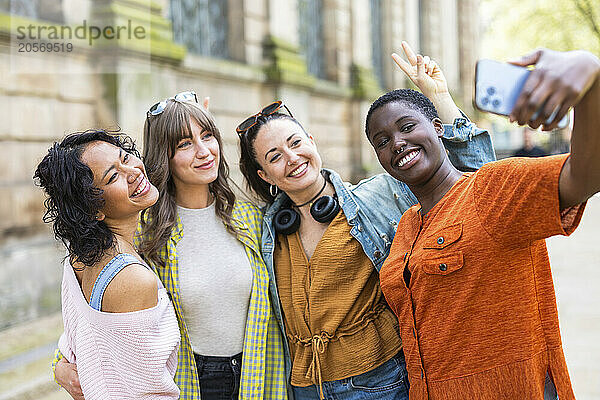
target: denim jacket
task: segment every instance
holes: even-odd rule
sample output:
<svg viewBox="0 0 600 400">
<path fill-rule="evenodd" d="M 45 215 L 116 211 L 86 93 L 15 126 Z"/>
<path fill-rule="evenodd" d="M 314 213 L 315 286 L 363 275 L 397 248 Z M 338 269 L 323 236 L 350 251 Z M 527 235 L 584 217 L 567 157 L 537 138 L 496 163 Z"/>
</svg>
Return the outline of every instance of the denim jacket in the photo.
<svg viewBox="0 0 600 400">
<path fill-rule="evenodd" d="M 344 182 L 335 171 L 324 169 L 336 191 L 338 200 L 351 228 L 350 234 L 359 242 L 376 269 L 379 271 L 388 255 L 401 216 L 408 208 L 417 203 L 417 199 L 405 184 L 397 180 L 388 174 L 380 174 L 364 180 L 355 185 Z M 489 132 L 478 128 L 464 116 L 464 118 L 456 118 L 452 125 L 445 125 L 443 140 L 451 161 L 461 171 L 474 171 L 487 162 L 496 160 Z M 275 215 L 287 200 L 285 193 L 280 193 L 272 203 L 266 207 L 263 222 L 261 247 L 263 256 L 269 275 L 269 290 L 274 311 L 284 338 L 286 372 L 288 377 L 291 371 L 291 362 L 280 302 L 279 302 L 273 258 L 276 236 L 272 221 Z"/>
</svg>

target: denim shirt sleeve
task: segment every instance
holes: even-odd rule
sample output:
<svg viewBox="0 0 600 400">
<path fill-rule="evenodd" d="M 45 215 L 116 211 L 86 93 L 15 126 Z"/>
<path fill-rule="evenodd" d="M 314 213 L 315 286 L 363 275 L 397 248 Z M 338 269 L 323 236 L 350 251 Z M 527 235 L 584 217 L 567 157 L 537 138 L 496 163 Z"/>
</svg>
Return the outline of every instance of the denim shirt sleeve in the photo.
<svg viewBox="0 0 600 400">
<path fill-rule="evenodd" d="M 449 159 L 456 168 L 462 171 L 475 171 L 488 162 L 497 160 L 489 132 L 479 128 L 461 111 L 462 117 L 456 118 L 452 125 L 446 124 L 444 126 L 443 143 L 449 153 Z"/>
</svg>

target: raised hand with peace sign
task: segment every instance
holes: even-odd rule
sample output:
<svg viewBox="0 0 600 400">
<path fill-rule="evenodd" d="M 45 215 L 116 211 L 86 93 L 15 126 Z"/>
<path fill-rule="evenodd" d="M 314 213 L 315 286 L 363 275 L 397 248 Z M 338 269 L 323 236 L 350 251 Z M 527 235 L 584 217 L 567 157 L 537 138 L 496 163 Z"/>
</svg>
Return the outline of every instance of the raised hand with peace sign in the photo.
<svg viewBox="0 0 600 400">
<path fill-rule="evenodd" d="M 416 54 L 407 42 L 403 40 L 402 47 L 407 61 L 394 52 L 392 57 L 398 66 L 419 89 L 420 91 L 432 101 L 437 110 L 440 117 L 444 123 L 452 123 L 455 118 L 463 117 L 459 110 L 449 92 L 446 79 L 441 69 L 436 62 L 429 57 Z"/>
</svg>

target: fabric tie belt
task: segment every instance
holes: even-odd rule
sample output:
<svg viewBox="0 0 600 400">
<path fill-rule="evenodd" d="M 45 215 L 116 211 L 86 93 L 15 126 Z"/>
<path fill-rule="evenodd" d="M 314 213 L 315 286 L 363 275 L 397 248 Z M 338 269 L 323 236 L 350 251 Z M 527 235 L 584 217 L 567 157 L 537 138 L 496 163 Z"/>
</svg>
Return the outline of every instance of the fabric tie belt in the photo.
<svg viewBox="0 0 600 400">
<path fill-rule="evenodd" d="M 306 378 L 319 385 L 320 400 L 324 399 L 322 384 L 322 376 L 320 355 L 324 353 L 326 348 L 326 344 L 334 337 L 326 332 L 321 332 L 320 334 L 316 334 L 311 338 L 300 340 L 298 341 L 303 345 L 312 347 L 312 361 L 306 375 Z"/>
<path fill-rule="evenodd" d="M 360 321 L 349 326 L 339 328 L 335 335 L 324 331 L 311 337 L 302 338 L 295 335 L 293 336 L 288 335 L 288 339 L 305 347 L 311 347 L 312 353 L 312 362 L 305 376 L 306 378 L 311 380 L 314 384 L 318 384 L 319 388 L 320 400 L 324 399 L 322 383 L 321 360 L 320 355 L 324 353 L 329 342 L 336 340 L 344 336 L 351 336 L 365 328 L 371 322 L 375 319 L 386 309 L 386 305 L 380 303 L 372 310 L 364 315 Z"/>
</svg>

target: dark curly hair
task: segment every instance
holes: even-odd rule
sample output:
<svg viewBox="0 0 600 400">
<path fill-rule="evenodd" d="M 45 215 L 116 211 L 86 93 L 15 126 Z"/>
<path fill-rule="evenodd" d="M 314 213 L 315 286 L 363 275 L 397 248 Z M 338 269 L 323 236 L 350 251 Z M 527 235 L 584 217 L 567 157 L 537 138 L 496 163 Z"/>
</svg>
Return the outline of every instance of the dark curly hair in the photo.
<svg viewBox="0 0 600 400">
<path fill-rule="evenodd" d="M 259 176 L 257 171 L 262 169 L 257 160 L 254 148 L 254 142 L 261 127 L 270 121 L 278 119 L 287 119 L 297 124 L 308 137 L 308 135 L 303 127 L 296 119 L 286 114 L 280 113 L 275 113 L 265 116 L 258 116 L 257 123 L 240 136 L 240 157 L 239 166 L 246 183 L 247 188 L 258 196 L 259 199 L 269 204 L 273 202 L 274 197 L 269 191 L 270 185 Z"/>
<path fill-rule="evenodd" d="M 421 113 L 430 121 L 436 118 L 439 118 L 438 112 L 432 102 L 424 95 L 420 92 L 410 89 L 396 89 L 381 96 L 373 102 L 367 114 L 365 126 L 365 132 L 368 136 L 369 132 L 368 130 L 370 119 L 375 111 L 389 103 L 396 102 L 400 102 Z"/>
<path fill-rule="evenodd" d="M 81 159 L 82 153 L 91 142 L 102 141 L 112 144 L 135 156 L 140 157 L 133 141 L 129 136 L 116 132 L 109 132 L 102 130 L 88 130 L 67 135 L 61 142 L 55 142 L 37 167 L 33 177 L 35 183 L 45 191 L 47 198 L 44 202 L 46 210 L 43 217 L 44 223 L 53 223 L 54 238 L 63 242 L 69 251 L 69 257 L 72 262 L 78 261 L 86 266 L 91 266 L 99 262 L 106 251 L 114 247 L 115 243 L 114 235 L 103 221 L 96 220 L 97 213 L 104 206 L 103 191 L 93 185 L 93 172 Z"/>
</svg>

